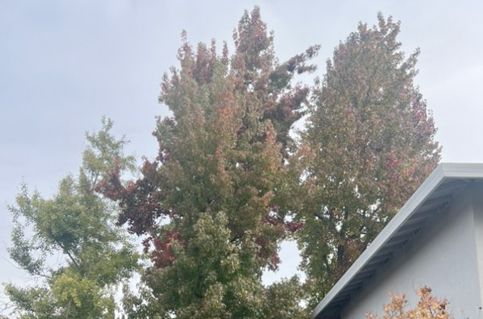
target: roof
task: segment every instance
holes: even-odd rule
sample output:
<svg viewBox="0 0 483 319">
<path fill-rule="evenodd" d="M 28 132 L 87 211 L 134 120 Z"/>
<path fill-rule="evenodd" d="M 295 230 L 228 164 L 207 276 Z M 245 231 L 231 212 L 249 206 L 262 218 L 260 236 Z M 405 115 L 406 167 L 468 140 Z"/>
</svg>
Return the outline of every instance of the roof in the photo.
<svg viewBox="0 0 483 319">
<path fill-rule="evenodd" d="M 326 295 L 312 313 L 312 318 L 336 318 L 348 303 L 376 272 L 394 256 L 395 252 L 399 250 L 422 229 L 427 221 L 441 211 L 450 203 L 452 198 L 470 182 L 483 179 L 483 163 L 443 163 L 438 166 L 422 184 L 399 211 L 359 257 Z"/>
</svg>

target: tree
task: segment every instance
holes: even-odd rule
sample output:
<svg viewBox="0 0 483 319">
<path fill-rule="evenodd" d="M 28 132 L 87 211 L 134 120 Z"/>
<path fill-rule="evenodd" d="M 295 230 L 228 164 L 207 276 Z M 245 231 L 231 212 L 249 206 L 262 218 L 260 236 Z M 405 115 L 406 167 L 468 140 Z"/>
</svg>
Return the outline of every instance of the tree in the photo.
<svg viewBox="0 0 483 319">
<path fill-rule="evenodd" d="M 307 275 L 307 288 L 311 295 L 309 306 L 314 306 L 355 260 L 438 163 L 440 156 L 440 148 L 434 138 L 436 130 L 431 116 L 427 110 L 425 101 L 414 83 L 418 50 L 406 58 L 397 39 L 400 29 L 400 23 L 379 15 L 377 26 L 370 27 L 361 23 L 356 31 L 335 49 L 333 58 L 327 62 L 326 74 L 323 80 L 318 82 L 315 89 L 305 131 L 301 135 L 301 145 L 297 153 L 291 160 L 291 165 L 298 173 L 298 191 L 293 192 L 293 209 L 297 211 L 297 220 L 305 226 L 297 234 L 303 260 L 302 266 Z"/>
<path fill-rule="evenodd" d="M 128 278 L 137 267 L 137 256 L 123 231 L 115 225 L 115 213 L 110 204 L 95 192 L 96 185 L 115 165 L 119 171 L 133 168 L 133 158 L 124 156 L 122 152 L 125 141 L 115 139 L 110 133 L 112 122 L 104 119 L 102 130 L 95 134 L 86 134 L 89 145 L 83 155 L 83 161 L 78 177 L 69 176 L 61 180 L 58 193 L 50 199 L 44 199 L 37 192 L 30 194 L 26 186 L 22 187 L 22 192 L 18 195 L 15 206 L 9 207 L 14 217 L 14 227 L 12 233 L 12 246 L 9 250 L 11 258 L 22 268 L 41 282 L 40 286 L 20 288 L 9 283 L 6 287 L 6 292 L 14 306 L 14 312 L 21 318 L 93 318 L 114 318 L 116 307 L 114 296 L 116 284 Z M 59 267 L 53 268 L 52 256 L 64 260 Z"/>
<path fill-rule="evenodd" d="M 251 13 L 245 12 L 234 33 L 235 53 L 230 57 L 225 43 L 222 55 L 217 55 L 215 41 L 210 46 L 200 43 L 195 51 L 183 36 L 183 44 L 178 53 L 180 68 L 172 70 L 163 80 L 160 101 L 168 106 L 173 115 L 159 120 L 154 134 L 159 142 L 159 153 L 156 161 L 145 161 L 140 180 L 122 184 L 116 171 L 98 187 L 106 196 L 118 201 L 122 210 L 118 223 L 128 225 L 131 232 L 145 237 L 145 252 L 150 255 L 153 264 L 143 272 L 142 280 L 145 285 L 140 297 L 129 293 L 125 302 L 131 309 L 129 317 L 136 318 L 262 318 L 270 296 L 291 299 L 286 295 L 292 291 L 292 301 L 296 291 L 285 288 L 295 286 L 295 279 L 267 289 L 260 283 L 263 269 L 276 269 L 278 262 L 278 243 L 298 226 L 287 219 L 286 202 L 286 159 L 295 146 L 288 133 L 293 123 L 302 116 L 302 110 L 309 91 L 307 87 L 299 84 L 293 85 L 293 78 L 297 74 L 313 71 L 314 67 L 306 62 L 318 52 L 318 46 L 313 47 L 281 64 L 277 62 L 273 48 L 273 35 L 267 33 L 266 26 L 260 19 L 259 9 L 255 8 Z M 297 313 L 298 302 L 290 302 L 286 315 Z"/>
<path fill-rule="evenodd" d="M 301 319 L 307 319 L 312 309 L 307 309 L 302 306 L 304 296 L 305 296 L 304 290 L 297 277 L 293 277 L 288 280 L 284 279 L 269 286 L 266 292 L 266 300 L 264 312 L 261 318 L 268 319 L 290 318 Z"/>
<path fill-rule="evenodd" d="M 444 299 L 440 299 L 433 296 L 431 288 L 427 287 L 422 287 L 417 292 L 419 299 L 415 307 L 411 309 L 407 309 L 407 300 L 404 294 L 396 295 L 391 296 L 390 302 L 383 307 L 384 313 L 382 317 L 384 319 L 449 319 L 453 318 L 448 311 L 448 301 Z M 369 314 L 365 317 L 368 319 L 377 319 L 381 317 L 373 314 Z"/>
</svg>

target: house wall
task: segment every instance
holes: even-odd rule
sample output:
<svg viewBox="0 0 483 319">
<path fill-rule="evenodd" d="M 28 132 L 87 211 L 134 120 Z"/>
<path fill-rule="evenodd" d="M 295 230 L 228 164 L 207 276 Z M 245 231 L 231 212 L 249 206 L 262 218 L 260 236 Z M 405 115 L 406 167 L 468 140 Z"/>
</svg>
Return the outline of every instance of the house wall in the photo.
<svg viewBox="0 0 483 319">
<path fill-rule="evenodd" d="M 464 195 L 454 199 L 450 207 L 430 222 L 422 233 L 405 248 L 381 271 L 371 280 L 370 284 L 363 288 L 344 310 L 341 315 L 341 319 L 364 319 L 368 313 L 381 314 L 383 305 L 388 302 L 391 294 L 405 293 L 410 305 L 414 305 L 417 299 L 416 293 L 417 289 L 426 285 L 432 288 L 435 296 L 447 299 L 450 303 L 450 310 L 455 319 L 483 319 L 483 313 L 480 307 L 482 303 L 479 289 L 481 279 L 477 270 L 483 266 L 483 193 L 480 188 L 471 187 Z"/>
<path fill-rule="evenodd" d="M 479 183 L 473 187 L 472 192 L 472 207 L 474 219 L 476 242 L 477 248 L 476 246 L 477 263 L 479 272 L 479 276 L 478 280 L 480 286 L 480 303 L 483 307 L 483 294 L 481 290 L 481 287 L 483 287 L 483 184 Z"/>
</svg>

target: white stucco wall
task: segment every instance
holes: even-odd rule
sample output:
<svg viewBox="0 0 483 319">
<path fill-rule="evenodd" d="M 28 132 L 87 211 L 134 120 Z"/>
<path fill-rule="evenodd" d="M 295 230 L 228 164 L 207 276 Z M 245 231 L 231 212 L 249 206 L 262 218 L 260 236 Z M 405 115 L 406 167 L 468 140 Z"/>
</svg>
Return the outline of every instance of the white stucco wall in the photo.
<svg viewBox="0 0 483 319">
<path fill-rule="evenodd" d="M 411 306 L 418 299 L 415 293 L 418 288 L 426 285 L 432 288 L 434 295 L 448 299 L 450 303 L 450 310 L 456 319 L 483 319 L 481 307 L 482 301 L 479 287 L 482 279 L 477 271 L 483 267 L 483 193 L 482 188 L 471 187 L 460 197 L 455 199 L 446 212 L 435 218 L 431 225 L 425 229 L 421 235 L 409 245 L 381 271 L 372 279 L 370 284 L 363 288 L 344 310 L 341 315 L 342 319 L 364 319 L 367 313 L 381 314 L 383 305 L 388 302 L 391 293 L 405 293 Z"/>
</svg>

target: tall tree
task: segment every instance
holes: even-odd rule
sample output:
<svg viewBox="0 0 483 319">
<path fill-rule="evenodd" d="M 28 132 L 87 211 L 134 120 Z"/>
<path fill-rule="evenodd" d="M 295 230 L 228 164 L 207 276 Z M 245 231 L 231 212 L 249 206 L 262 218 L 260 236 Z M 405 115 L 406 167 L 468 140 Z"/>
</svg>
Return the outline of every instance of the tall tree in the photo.
<svg viewBox="0 0 483 319">
<path fill-rule="evenodd" d="M 363 24 L 335 49 L 332 59 L 327 62 L 326 76 L 316 86 L 307 122 L 307 129 L 302 135 L 302 144 L 291 164 L 299 170 L 300 193 L 294 195 L 294 209 L 298 211 L 297 220 L 305 225 L 298 235 L 299 245 L 302 251 L 303 267 L 307 275 L 307 287 L 311 294 L 310 302 L 311 306 L 318 302 L 339 277 L 343 274 L 405 201 L 436 166 L 440 158 L 440 149 L 434 138 L 436 130 L 431 116 L 427 110 L 425 101 L 414 83 L 418 50 L 406 58 L 397 39 L 400 29 L 400 23 L 379 15 L 377 25 L 372 27 Z"/>
<path fill-rule="evenodd" d="M 113 123 L 105 119 L 103 128 L 99 133 L 87 135 L 89 146 L 84 153 L 82 166 L 77 178 L 70 176 L 63 179 L 60 183 L 58 194 L 49 199 L 44 199 L 37 193 L 30 194 L 25 186 L 17 198 L 17 205 L 10 208 L 14 217 L 14 227 L 12 233 L 12 241 L 13 245 L 10 249 L 10 256 L 17 264 L 40 282 L 37 286 L 23 288 L 8 284 L 5 291 L 13 304 L 15 313 L 21 318 L 43 319 L 52 318 L 80 318 L 84 319 L 115 318 L 116 304 L 114 297 L 115 288 L 118 283 L 127 278 L 137 266 L 137 255 L 127 240 L 127 233 L 115 226 L 115 213 L 110 205 L 95 192 L 96 184 L 112 170 L 114 165 L 120 170 L 133 168 L 133 158 L 124 156 L 121 151 L 126 141 L 115 139 L 109 132 Z M 61 266 L 54 267 L 61 260 Z M 52 262 L 54 256 L 58 262 Z"/>
<path fill-rule="evenodd" d="M 293 84 L 294 75 L 315 70 L 307 61 L 317 53 L 318 47 L 313 47 L 281 64 L 277 62 L 273 47 L 273 35 L 268 33 L 260 17 L 259 9 L 255 8 L 251 13 L 245 12 L 234 33 L 234 54 L 230 56 L 225 43 L 221 56 L 217 54 L 214 40 L 209 47 L 201 42 L 195 50 L 186 40 L 185 34 L 178 56 L 181 68 L 172 70 L 163 80 L 160 101 L 168 106 L 173 115 L 159 120 L 154 134 L 159 142 L 159 154 L 156 161 L 145 161 L 141 179 L 125 184 L 121 183 L 115 171 L 98 190 L 119 202 L 122 212 L 119 217 L 119 224 L 128 224 L 131 232 L 145 237 L 145 251 L 151 256 L 152 266 L 144 270 L 143 279 L 146 287 L 141 296 L 130 295 L 125 302 L 132 308 L 129 316 L 135 318 L 266 318 L 267 300 L 272 297 L 287 300 L 285 314 L 287 318 L 295 318 L 301 315 L 300 306 L 295 300 L 297 280 L 293 279 L 267 289 L 260 283 L 263 269 L 276 269 L 279 261 L 277 254 L 278 244 L 296 225 L 288 220 L 286 209 L 286 158 L 294 146 L 289 134 L 292 124 L 302 116 L 302 111 L 309 89 L 301 84 Z"/>
</svg>

